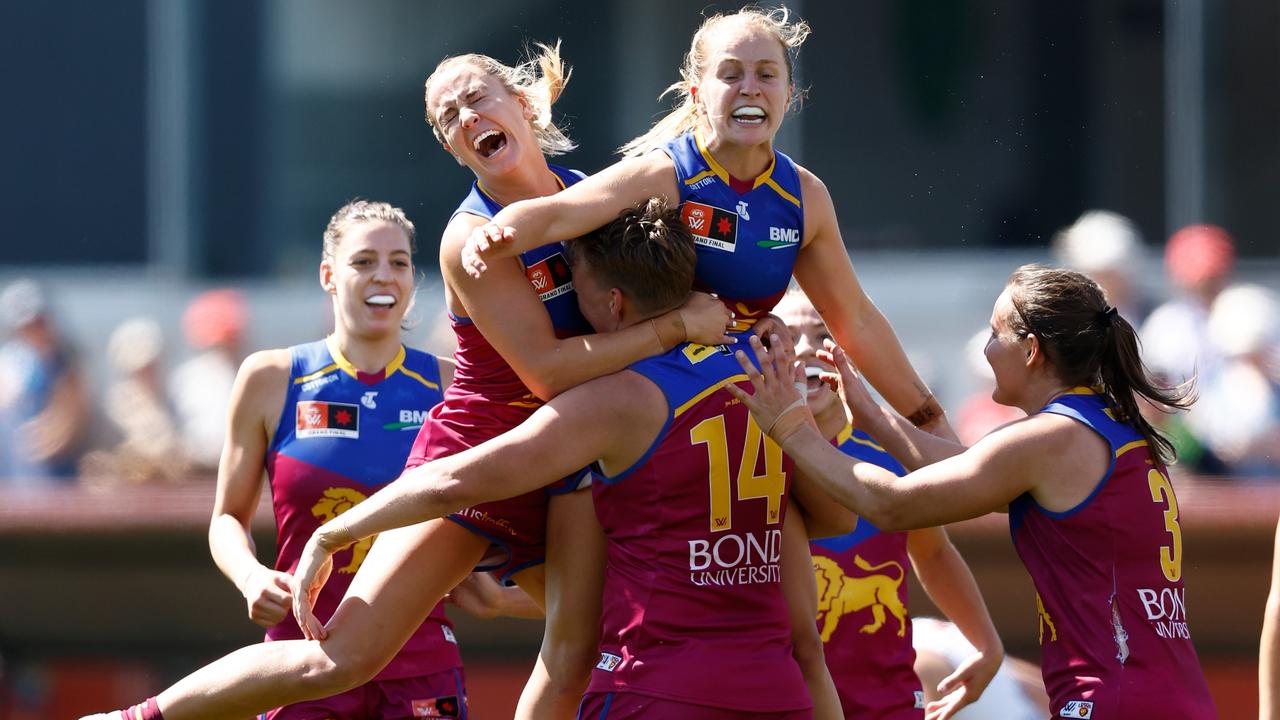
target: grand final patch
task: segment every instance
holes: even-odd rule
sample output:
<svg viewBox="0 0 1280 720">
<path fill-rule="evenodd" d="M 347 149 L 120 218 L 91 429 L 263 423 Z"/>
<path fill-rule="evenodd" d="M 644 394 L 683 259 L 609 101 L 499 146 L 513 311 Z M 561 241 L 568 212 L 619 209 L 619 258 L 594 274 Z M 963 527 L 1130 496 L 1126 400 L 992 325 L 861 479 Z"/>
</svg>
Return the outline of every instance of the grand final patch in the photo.
<svg viewBox="0 0 1280 720">
<path fill-rule="evenodd" d="M 359 416 L 360 406 L 356 404 L 338 403 L 318 401 L 299 401 L 296 406 L 296 437 L 300 439 L 319 437 L 336 437 L 359 438 Z"/>
<path fill-rule="evenodd" d="M 693 233 L 695 244 L 734 253 L 736 246 L 736 235 L 738 215 L 734 212 L 708 205 L 687 200 L 681 207 L 681 218 Z"/>
<path fill-rule="evenodd" d="M 526 275 L 530 282 L 538 293 L 541 301 L 545 302 L 573 290 L 572 277 L 570 267 L 563 254 L 558 252 L 526 268 Z"/>
</svg>

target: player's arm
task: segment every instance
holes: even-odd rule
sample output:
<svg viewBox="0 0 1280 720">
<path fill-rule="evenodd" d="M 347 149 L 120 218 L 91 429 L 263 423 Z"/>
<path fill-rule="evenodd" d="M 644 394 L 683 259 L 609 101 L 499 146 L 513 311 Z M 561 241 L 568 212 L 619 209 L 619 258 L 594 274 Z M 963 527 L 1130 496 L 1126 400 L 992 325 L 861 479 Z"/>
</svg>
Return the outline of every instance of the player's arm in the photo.
<svg viewBox="0 0 1280 720">
<path fill-rule="evenodd" d="M 1261 636 L 1259 662 L 1260 720 L 1280 720 L 1280 523 L 1278 523 L 1273 554 L 1273 568 L 1271 586 L 1265 612 Z"/>
<path fill-rule="evenodd" d="M 479 225 L 464 245 L 459 247 L 460 261 L 468 273 L 478 276 L 488 270 L 488 266 L 503 258 L 511 258 L 522 252 L 551 243 L 580 237 L 610 222 L 623 210 L 653 197 L 661 197 L 672 203 L 677 201 L 679 194 L 673 161 L 663 152 L 652 152 L 640 157 L 625 159 L 555 194 L 516 202 L 505 207 L 486 224 Z"/>
<path fill-rule="evenodd" d="M 1004 650 L 979 589 L 969 567 L 950 540 L 945 528 L 937 527 L 909 531 L 908 550 L 916 575 L 926 593 L 943 614 L 953 622 L 977 652 L 972 656 L 963 660 L 956 669 L 939 683 L 937 709 L 947 709 L 953 712 L 977 700 L 982 694 L 1000 668 L 1004 657 Z"/>
<path fill-rule="evenodd" d="M 936 526 L 985 514 L 1036 486 L 1034 478 L 1053 476 L 1050 458 L 1067 447 L 1065 427 L 1037 415 L 992 433 L 965 452 L 920 469 L 902 478 L 872 463 L 855 462 L 823 438 L 791 380 L 791 357 L 766 351 L 753 336 L 750 342 L 761 364 L 758 370 L 742 352 L 737 355 L 753 386 L 754 395 L 732 386 L 728 390 L 748 407 L 758 423 L 793 459 L 798 469 L 813 480 L 833 498 L 883 530 L 893 531 Z M 837 362 L 844 383 L 858 381 L 847 362 Z M 864 428 L 877 438 L 875 428 Z"/>
<path fill-rule="evenodd" d="M 469 575 L 446 596 L 447 600 L 469 614 L 482 619 L 491 619 L 497 617 L 515 617 L 527 619 L 541 619 L 546 616 L 543 610 L 520 586 L 503 586 L 489 572 L 474 572 Z"/>
<path fill-rule="evenodd" d="M 283 620 L 290 606 L 289 576 L 259 563 L 250 530 L 263 485 L 264 462 L 273 423 L 281 411 L 289 378 L 290 354 L 287 349 L 256 352 L 244 361 L 236 377 L 229 403 L 226 438 L 220 458 L 214 506 L 208 534 L 209 547 L 216 565 L 244 597 L 250 619 L 266 628 Z"/>
<path fill-rule="evenodd" d="M 633 373 L 619 373 L 570 389 L 537 410 L 520 425 L 476 447 L 411 468 L 379 492 L 319 528 L 313 538 L 323 549 L 339 549 L 350 543 L 384 531 L 440 517 L 473 505 L 504 499 L 535 490 L 576 471 L 599 459 L 607 463 L 625 455 L 625 448 L 632 448 L 637 459 L 660 430 L 665 416 L 665 398 L 654 388 L 651 393 L 636 384 L 635 378 L 652 388 L 652 384 Z"/>
<path fill-rule="evenodd" d="M 449 387 L 452 383 L 456 366 L 456 362 L 452 357 L 446 356 L 436 356 L 440 380 L 440 386 L 442 392 Z"/>
<path fill-rule="evenodd" d="M 723 334 L 730 320 L 729 311 L 711 297 L 698 293 L 683 307 L 618 331 L 557 339 L 550 318 L 516 258 L 497 260 L 481 278 L 472 278 L 462 269 L 459 251 L 471 229 L 484 220 L 461 213 L 450 222 L 441 241 L 441 267 L 448 284 L 476 326 L 534 394 L 545 400 L 588 380 L 621 370 L 634 361 L 666 351 L 689 338 L 708 344 L 734 341 Z"/>
<path fill-rule="evenodd" d="M 858 367 L 889 404 L 906 417 L 921 421 L 922 427 L 948 438 L 955 438 L 942 409 L 911 365 L 890 324 L 859 283 L 840 233 L 835 209 L 829 191 L 819 178 L 804 168 L 799 169 L 805 212 L 805 237 L 794 268 L 795 278 L 822 317 L 836 341 L 850 353 Z"/>
</svg>

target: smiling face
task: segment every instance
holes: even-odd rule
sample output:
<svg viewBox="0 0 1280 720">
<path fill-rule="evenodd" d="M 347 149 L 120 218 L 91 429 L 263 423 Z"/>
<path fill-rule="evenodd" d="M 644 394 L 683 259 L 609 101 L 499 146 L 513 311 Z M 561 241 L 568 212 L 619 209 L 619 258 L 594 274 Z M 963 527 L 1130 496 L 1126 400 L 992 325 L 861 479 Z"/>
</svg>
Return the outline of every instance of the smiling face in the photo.
<svg viewBox="0 0 1280 720">
<path fill-rule="evenodd" d="M 787 59 L 781 41 L 768 30 L 743 19 L 733 18 L 724 21 L 710 30 L 704 40 L 707 60 L 704 71 L 693 88 L 694 98 L 706 127 L 712 133 L 712 141 L 748 145 L 770 143 L 780 126 L 791 98 Z"/>
<path fill-rule="evenodd" d="M 533 114 L 523 97 L 508 90 L 499 79 L 470 63 L 458 62 L 437 71 L 430 80 L 427 90 L 427 112 L 447 150 L 482 179 L 503 174 L 519 166 L 523 153 L 542 155 L 530 124 Z"/>
<path fill-rule="evenodd" d="M 321 283 L 334 299 L 335 322 L 341 332 L 361 338 L 376 338 L 399 333 L 402 321 L 412 299 L 414 288 L 414 275 L 409 238 L 403 229 L 392 223 L 379 220 L 352 224 L 343 230 L 333 256 L 323 259 L 321 265 Z"/>
</svg>

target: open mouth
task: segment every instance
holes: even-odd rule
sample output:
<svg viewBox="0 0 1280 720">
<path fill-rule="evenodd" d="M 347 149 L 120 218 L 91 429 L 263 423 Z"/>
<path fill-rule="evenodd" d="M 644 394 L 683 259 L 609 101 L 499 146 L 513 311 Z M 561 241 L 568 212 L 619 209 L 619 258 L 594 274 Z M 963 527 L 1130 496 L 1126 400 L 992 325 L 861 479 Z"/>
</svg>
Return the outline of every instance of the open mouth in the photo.
<svg viewBox="0 0 1280 720">
<path fill-rule="evenodd" d="M 473 148 L 484 158 L 490 158 L 506 146 L 507 142 L 505 134 L 497 129 L 490 129 L 480 134 L 473 142 Z"/>
<path fill-rule="evenodd" d="M 821 366 L 813 365 L 807 365 L 805 368 L 805 377 L 809 396 L 812 397 L 826 386 L 820 378 L 821 373 L 825 370 Z"/>
<path fill-rule="evenodd" d="M 736 109 L 731 113 L 731 117 L 740 124 L 749 125 L 761 125 L 767 120 L 767 114 L 763 109 L 756 106 L 744 106 Z"/>
<path fill-rule="evenodd" d="M 366 305 L 377 308 L 384 309 L 388 309 L 395 306 L 397 300 L 394 296 L 387 294 L 378 294 L 367 297 L 365 301 Z"/>
</svg>

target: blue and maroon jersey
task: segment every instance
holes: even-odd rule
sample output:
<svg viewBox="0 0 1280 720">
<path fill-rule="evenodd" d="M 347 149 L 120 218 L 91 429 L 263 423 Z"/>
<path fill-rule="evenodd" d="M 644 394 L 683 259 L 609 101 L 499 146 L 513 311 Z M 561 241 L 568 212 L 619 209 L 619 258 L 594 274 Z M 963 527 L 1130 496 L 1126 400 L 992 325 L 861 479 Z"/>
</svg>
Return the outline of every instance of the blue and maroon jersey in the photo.
<svg viewBox="0 0 1280 720">
<path fill-rule="evenodd" d="M 836 686 L 845 718 L 876 718 L 880 720 L 921 720 L 924 716 L 922 686 L 914 670 L 915 653 L 912 644 L 912 626 L 908 613 L 908 576 L 911 566 L 907 548 L 908 532 L 882 532 L 865 518 L 860 518 L 853 533 L 810 542 L 819 596 L 818 625 L 828 668 Z M 865 433 L 846 427 L 835 441 L 838 448 L 851 457 L 883 467 L 900 476 L 905 474 L 904 468 Z"/>
<path fill-rule="evenodd" d="M 341 514 L 398 478 L 415 437 L 431 409 L 442 399 L 438 360 L 432 355 L 402 347 L 395 359 L 379 374 L 366 374 L 356 369 L 329 339 L 291 347 L 292 364 L 284 408 L 266 457 L 277 529 L 277 571 L 293 572 L 306 541 L 321 524 Z M 377 679 L 395 679 L 444 671 L 462 665 L 450 624 L 439 604 Z M 372 544 L 370 537 L 334 555 L 334 570 L 315 603 L 315 615 L 325 623 L 331 617 Z M 302 633 L 291 615 L 267 631 L 268 640 L 301 639 Z"/>
<path fill-rule="evenodd" d="M 593 484 L 594 506 L 609 543 L 602 609 L 601 658 L 590 681 L 590 692 L 629 692 L 725 709 L 761 712 L 800 710 L 811 706 L 807 688 L 792 654 L 790 622 L 781 586 L 781 545 L 791 465 L 778 446 L 761 432 L 745 407 L 722 388 L 727 383 L 745 383 L 746 377 L 729 348 L 684 344 L 669 352 L 634 364 L 630 367 L 663 390 L 670 410 L 666 426 L 637 464 Z"/>
<path fill-rule="evenodd" d="M 673 160 L 679 188 L 682 218 L 692 231 L 697 248 L 695 288 L 718 294 L 747 325 L 774 307 L 788 286 L 804 234 L 802 197 L 798 170 L 790 158 L 775 149 L 773 162 L 759 177 L 737 183 L 706 149 L 692 131 L 669 142 L 662 148 Z"/>
<path fill-rule="evenodd" d="M 457 340 L 454 380 L 446 392 L 444 402 L 434 409 L 410 451 L 408 466 L 416 466 L 434 458 L 448 456 L 480 444 L 520 424 L 544 403 L 528 388 L 469 318 L 450 316 Z M 505 500 L 480 505 L 453 515 L 449 518 L 492 541 L 493 549 L 477 569 L 495 571 L 502 579 L 544 560 L 546 492 L 541 490 Z M 520 254 L 528 278 L 546 308 L 558 337 L 568 337 L 592 331 L 579 311 L 569 266 L 560 243 L 554 243 Z M 502 208 L 477 181 L 453 215 L 463 213 L 490 219 Z M 577 182 L 584 177 L 580 172 L 550 165 L 562 188 Z M 576 489 L 586 470 L 553 485 L 555 492 Z"/>
<path fill-rule="evenodd" d="M 1178 504 L 1166 470 L 1143 436 L 1130 424 L 1117 420 L 1105 397 L 1087 388 L 1075 388 L 1038 411 L 1067 416 L 1089 427 L 1110 444 L 1113 462 L 1090 495 L 1079 505 L 1065 512 L 1050 512 L 1027 493 L 1010 504 L 1009 520 L 1015 547 L 1033 579 L 1037 592 L 1043 674 L 1053 716 L 1102 719 L 1149 717 L 1196 720 L 1217 717 L 1189 634 L 1183 577 L 1183 551 Z"/>
</svg>

